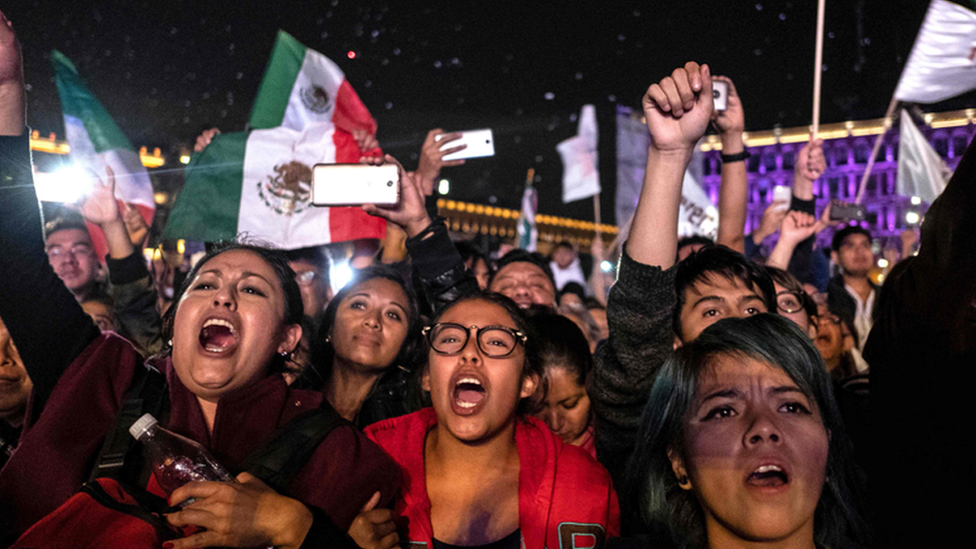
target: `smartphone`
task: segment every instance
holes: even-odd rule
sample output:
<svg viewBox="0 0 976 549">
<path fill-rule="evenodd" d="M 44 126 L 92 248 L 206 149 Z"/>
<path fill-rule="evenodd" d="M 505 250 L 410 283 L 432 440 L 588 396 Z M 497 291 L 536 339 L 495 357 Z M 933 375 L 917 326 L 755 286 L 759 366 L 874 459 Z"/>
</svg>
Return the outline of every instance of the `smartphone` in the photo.
<svg viewBox="0 0 976 549">
<path fill-rule="evenodd" d="M 316 206 L 352 206 L 365 204 L 394 205 L 399 201 L 399 178 L 397 166 L 392 164 L 377 166 L 361 164 L 316 164 L 313 168 L 311 194 L 311 203 Z"/>
<path fill-rule="evenodd" d="M 863 205 L 840 203 L 831 204 L 830 221 L 849 221 L 853 220 L 860 221 L 865 221 L 867 218 L 867 212 Z"/>
<path fill-rule="evenodd" d="M 480 130 L 472 130 L 460 132 L 461 137 L 442 146 L 441 150 L 449 149 L 462 145 L 468 145 L 465 149 L 442 157 L 446 161 L 472 158 L 489 157 L 494 155 L 493 135 L 491 129 L 482 129 Z M 438 142 L 442 139 L 443 133 L 435 138 Z"/>
<path fill-rule="evenodd" d="M 714 80 L 712 84 L 713 86 L 714 109 L 718 111 L 723 111 L 727 109 L 729 89 L 727 82 Z"/>
<path fill-rule="evenodd" d="M 774 202 L 780 201 L 784 203 L 776 208 L 778 210 L 788 210 L 790 206 L 792 195 L 791 187 L 784 185 L 780 185 L 773 188 L 773 198 Z"/>
</svg>

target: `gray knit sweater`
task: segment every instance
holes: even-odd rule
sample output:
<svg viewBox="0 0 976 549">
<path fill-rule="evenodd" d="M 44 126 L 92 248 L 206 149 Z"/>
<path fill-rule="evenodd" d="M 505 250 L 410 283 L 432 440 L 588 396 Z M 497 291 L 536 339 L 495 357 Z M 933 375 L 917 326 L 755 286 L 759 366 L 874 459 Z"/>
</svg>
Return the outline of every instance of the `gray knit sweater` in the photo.
<svg viewBox="0 0 976 549">
<path fill-rule="evenodd" d="M 619 266 L 617 281 L 611 289 L 607 309 L 610 336 L 596 351 L 594 368 L 588 392 L 596 418 L 595 441 L 598 459 L 609 470 L 616 486 L 624 487 L 626 463 L 633 451 L 642 414 L 657 373 L 673 349 L 672 315 L 676 304 L 675 279 L 676 266 L 665 271 L 658 267 L 641 264 L 624 253 Z"/>
</svg>

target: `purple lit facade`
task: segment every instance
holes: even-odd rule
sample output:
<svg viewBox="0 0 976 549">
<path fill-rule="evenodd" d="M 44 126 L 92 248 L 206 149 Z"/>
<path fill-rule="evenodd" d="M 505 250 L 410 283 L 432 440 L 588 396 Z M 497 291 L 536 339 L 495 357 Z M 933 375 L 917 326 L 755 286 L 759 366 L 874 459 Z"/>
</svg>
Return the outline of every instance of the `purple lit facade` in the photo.
<svg viewBox="0 0 976 549">
<path fill-rule="evenodd" d="M 899 135 L 897 128 L 891 128 L 885 137 L 867 185 L 863 202 L 868 212 L 868 221 L 865 225 L 876 239 L 885 240 L 898 237 L 901 231 L 908 226 L 904 216 L 911 210 L 923 214 L 928 204 L 912 205 L 911 198 L 895 195 L 898 160 Z M 814 183 L 813 193 L 817 196 L 818 215 L 831 199 L 854 202 L 876 135 L 858 137 L 854 136 L 825 140 L 824 151 L 827 161 L 827 169 L 823 177 Z M 795 158 L 803 143 L 790 143 L 748 148 L 752 156 L 747 161 L 749 202 L 745 230 L 748 235 L 761 221 L 763 213 L 773 198 L 773 187 L 779 185 L 791 185 Z M 935 129 L 924 126 L 919 127 L 934 148 L 952 170 L 956 168 L 976 130 L 976 125 L 968 124 L 963 126 Z M 704 186 L 713 203 L 717 204 L 721 170 L 720 151 L 712 150 L 703 153 Z M 832 230 L 820 234 L 821 244 L 828 245 Z"/>
</svg>

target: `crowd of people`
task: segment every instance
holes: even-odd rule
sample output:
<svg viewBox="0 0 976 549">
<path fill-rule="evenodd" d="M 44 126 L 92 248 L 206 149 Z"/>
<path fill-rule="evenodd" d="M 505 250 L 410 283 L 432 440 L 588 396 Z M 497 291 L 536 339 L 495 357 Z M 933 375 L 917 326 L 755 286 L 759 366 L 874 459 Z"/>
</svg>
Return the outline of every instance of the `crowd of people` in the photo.
<svg viewBox="0 0 976 549">
<path fill-rule="evenodd" d="M 109 169 L 75 213 L 43 223 L 32 181 L 20 47 L 9 21 L 0 16 L 0 385 L 0 544 L 33 547 L 53 528 L 69 528 L 74 495 L 99 477 L 110 477 L 163 522 L 155 531 L 164 547 L 474 547 L 485 548 L 680 547 L 853 548 L 890 545 L 925 528 L 937 529 L 962 513 L 927 488 L 929 510 L 908 509 L 884 495 L 898 467 L 870 456 L 881 452 L 971 482 L 971 459 L 934 451 L 935 428 L 907 442 L 898 429 L 952 416 L 966 387 L 945 387 L 904 373 L 939 359 L 942 374 L 976 364 L 976 209 L 974 152 L 967 155 L 943 196 L 931 207 L 920 237 L 906 231 L 903 249 L 881 288 L 868 276 L 875 263 L 870 232 L 816 211 L 813 184 L 826 169 L 821 140 L 811 139 L 798 154 L 790 203 L 771 203 L 753 234 L 746 234 L 745 112 L 732 80 L 692 61 L 650 86 L 641 100 L 651 143 L 643 189 L 612 280 L 599 266 L 608 256 L 599 237 L 585 258 L 572 242 L 556 243 L 550 257 L 518 248 L 499 255 L 453 237 L 431 206 L 432 190 L 455 135 L 431 130 L 413 173 L 389 156 L 363 158 L 362 162 L 397 166 L 401 199 L 393 206 L 362 205 L 367 213 L 387 220 L 390 235 L 381 254 L 364 255 L 352 281 L 332 294 L 328 254 L 318 247 L 284 252 L 249 241 L 211 244 L 167 294 L 140 252 L 148 232 L 140 216 L 115 200 L 114 175 Z M 126 452 L 114 468 L 101 470 L 105 450 L 137 391 L 161 378 L 159 424 L 201 444 L 237 478 L 232 482 L 192 482 L 167 494 L 138 446 Z M 717 239 L 677 237 L 682 184 L 694 148 L 710 125 L 720 134 L 722 163 Z M 324 412 L 336 425 L 292 469 L 284 485 L 253 473 L 249 457 L 307 415 Z M 870 422 L 869 389 L 880 383 L 898 421 Z M 873 517 L 930 518 L 930 524 L 892 533 L 872 527 Z M 714 110 L 712 84 L 728 83 L 728 108 Z M 109 256 L 96 258 L 89 226 L 104 232 Z M 938 403 L 927 413 L 911 403 L 919 394 Z M 830 249 L 818 248 L 816 234 L 833 231 Z M 209 145 L 216 128 L 197 138 L 197 151 Z M 374 149 L 376 139 L 359 134 L 363 150 Z"/>
</svg>

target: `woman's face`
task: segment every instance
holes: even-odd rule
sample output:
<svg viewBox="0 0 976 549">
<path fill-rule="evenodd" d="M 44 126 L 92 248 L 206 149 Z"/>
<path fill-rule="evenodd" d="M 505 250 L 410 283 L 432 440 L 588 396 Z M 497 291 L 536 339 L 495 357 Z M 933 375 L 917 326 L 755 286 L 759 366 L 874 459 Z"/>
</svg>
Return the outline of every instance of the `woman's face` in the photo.
<svg viewBox="0 0 976 549">
<path fill-rule="evenodd" d="M 822 358 L 829 369 L 836 366 L 842 354 L 853 346 L 853 337 L 848 340 L 850 347 L 845 341 L 843 320 L 828 311 L 826 306 L 818 306 L 818 316 L 817 335 L 814 342 Z"/>
<path fill-rule="evenodd" d="M 21 358 L 2 319 L 0 319 L 0 421 L 6 421 L 16 426 L 20 424 L 26 411 L 27 403 L 33 387 L 31 379 L 25 369 Z"/>
<path fill-rule="evenodd" d="M 779 315 L 791 320 L 813 339 L 810 320 L 803 305 L 803 296 L 795 294 L 790 290 L 774 281 L 775 292 L 776 290 L 777 307 Z"/>
<path fill-rule="evenodd" d="M 563 367 L 548 367 L 549 384 L 546 398 L 538 415 L 549 427 L 552 432 L 568 444 L 577 444 L 581 442 L 590 424 L 590 402 L 585 387 L 577 383 L 576 376 Z"/>
<path fill-rule="evenodd" d="M 173 365 L 182 383 L 199 397 L 213 402 L 228 392 L 266 376 L 274 354 L 293 351 L 301 336 L 301 326 L 284 324 L 286 298 L 274 270 L 256 253 L 246 250 L 231 250 L 215 256 L 202 266 L 177 305 L 173 334 Z"/>
<path fill-rule="evenodd" d="M 357 284 L 343 299 L 338 306 L 334 324 L 330 335 L 337 360 L 336 367 L 350 366 L 373 372 L 382 371 L 394 362 L 407 335 L 410 322 L 408 297 L 398 284 L 386 278 L 373 278 Z"/>
<path fill-rule="evenodd" d="M 727 356 L 717 358 L 713 366 L 700 380 L 698 391 L 685 420 L 683 446 L 669 453 L 676 476 L 687 475 L 689 481 L 682 488 L 693 490 L 704 512 L 710 545 L 722 546 L 721 539 L 785 540 L 793 536 L 813 538 L 813 517 L 824 484 L 828 450 L 828 435 L 814 401 L 807 398 L 783 370 L 752 358 Z"/>
<path fill-rule="evenodd" d="M 476 299 L 459 302 L 441 316 L 439 323 L 455 323 L 467 327 L 478 327 L 469 331 L 469 338 L 464 348 L 456 355 L 442 355 L 431 349 L 427 368 L 422 381 L 424 390 L 429 391 L 439 424 L 444 427 L 457 439 L 469 442 L 483 440 L 494 436 L 513 423 L 520 399 L 533 395 L 537 380 L 534 376 L 522 376 L 525 358 L 523 344 L 515 344 L 513 352 L 504 358 L 486 357 L 478 347 L 476 329 L 487 326 L 502 326 L 517 330 L 517 326 L 505 309 L 493 303 Z"/>
</svg>

